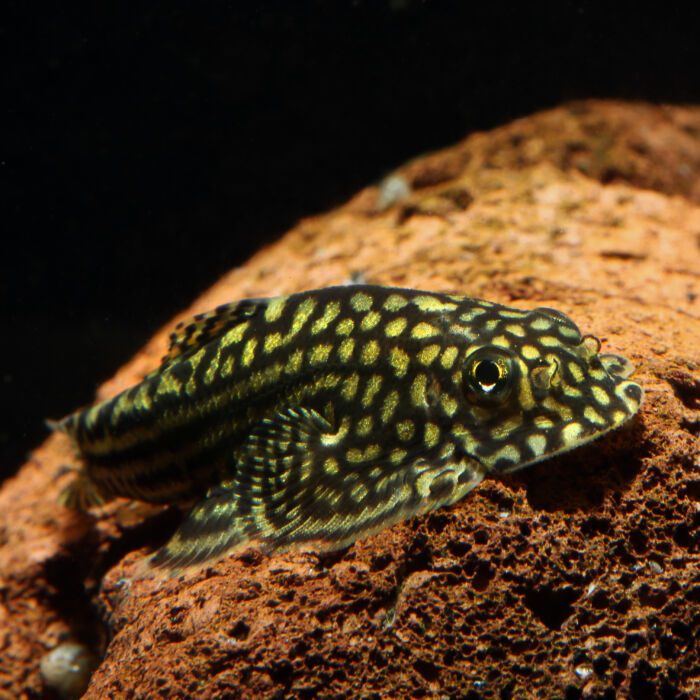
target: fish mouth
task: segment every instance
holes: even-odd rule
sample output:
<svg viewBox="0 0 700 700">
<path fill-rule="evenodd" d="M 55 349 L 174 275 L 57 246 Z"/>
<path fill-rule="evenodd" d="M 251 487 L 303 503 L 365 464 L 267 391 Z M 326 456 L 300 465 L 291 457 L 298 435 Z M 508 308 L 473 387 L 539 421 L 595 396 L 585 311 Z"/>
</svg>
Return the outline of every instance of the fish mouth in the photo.
<svg viewBox="0 0 700 700">
<path fill-rule="evenodd" d="M 551 448 L 529 460 L 504 468 L 501 473 L 513 472 L 570 451 L 597 440 L 626 423 L 637 414 L 644 398 L 644 391 L 641 385 L 633 381 L 618 378 L 626 375 L 621 372 L 628 372 L 631 365 L 627 359 L 615 356 L 614 362 L 621 368 L 619 374 L 611 373 L 611 377 L 615 380 L 614 393 L 616 408 L 611 412 L 608 422 L 602 425 L 595 425 L 581 418 L 562 425 L 556 432 L 557 437 L 555 444 L 549 443 Z"/>
<path fill-rule="evenodd" d="M 471 456 L 479 462 L 486 471 L 501 474 L 513 472 L 576 449 L 600 438 L 623 425 L 637 413 L 643 401 L 644 393 L 640 385 L 623 377 L 630 371 L 631 363 L 623 358 L 616 357 L 604 360 L 613 366 L 606 387 L 597 384 L 598 391 L 588 396 L 584 404 L 578 406 L 575 414 L 556 423 L 551 411 L 542 412 L 532 416 L 508 435 L 492 441 L 487 450 L 471 444 Z M 484 440 L 484 446 L 488 445 L 489 440 Z"/>
<path fill-rule="evenodd" d="M 525 399 L 530 399 L 530 406 L 523 400 L 520 405 L 522 412 L 518 415 L 518 404 L 514 400 L 511 412 L 500 421 L 496 416 L 487 416 L 482 425 L 462 426 L 463 434 L 455 434 L 465 452 L 489 473 L 506 473 L 516 471 L 587 444 L 622 426 L 638 412 L 644 398 L 642 386 L 629 378 L 635 369 L 631 361 L 620 355 L 600 352 L 600 341 L 593 336 L 585 336 L 575 348 L 576 361 L 572 361 L 566 354 L 549 353 L 525 374 L 530 383 L 531 393 L 525 392 Z"/>
</svg>

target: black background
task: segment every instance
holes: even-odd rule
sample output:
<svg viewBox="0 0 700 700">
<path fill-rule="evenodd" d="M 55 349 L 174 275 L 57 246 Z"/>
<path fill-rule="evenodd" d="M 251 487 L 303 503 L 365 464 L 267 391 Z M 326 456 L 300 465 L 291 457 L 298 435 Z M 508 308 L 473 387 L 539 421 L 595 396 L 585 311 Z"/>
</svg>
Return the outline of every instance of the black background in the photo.
<svg viewBox="0 0 700 700">
<path fill-rule="evenodd" d="M 305 216 L 331 208 L 410 157 L 457 141 L 473 130 L 486 129 L 572 98 L 593 96 L 696 103 L 700 95 L 697 11 L 683 13 L 670 3 L 643 14 L 638 3 L 502 3 L 443 2 L 438 0 L 290 0 L 276 3 L 244 0 L 225 3 L 4 3 L 0 42 L 5 52 L 1 80 L 0 181 L 2 204 L 0 475 L 10 473 L 46 433 L 42 418 L 60 416 L 90 401 L 98 383 L 112 374 L 164 322 L 227 271 Z"/>
</svg>

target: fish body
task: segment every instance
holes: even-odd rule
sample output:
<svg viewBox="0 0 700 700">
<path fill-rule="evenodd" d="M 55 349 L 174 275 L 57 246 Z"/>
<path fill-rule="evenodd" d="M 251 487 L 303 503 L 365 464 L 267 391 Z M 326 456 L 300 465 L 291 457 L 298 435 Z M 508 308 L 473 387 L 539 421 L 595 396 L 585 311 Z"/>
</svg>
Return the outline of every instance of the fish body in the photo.
<svg viewBox="0 0 700 700">
<path fill-rule="evenodd" d="M 246 300 L 225 305 L 178 328 L 160 367 L 135 386 L 106 401 L 66 417 L 58 426 L 69 434 L 82 461 L 82 475 L 68 490 L 65 501 L 87 505 L 119 496 L 154 503 L 196 503 L 171 541 L 155 555 L 152 562 L 178 571 L 254 542 L 271 549 L 312 542 L 317 549 L 336 549 L 405 518 L 456 502 L 488 475 L 512 471 L 581 445 L 624 423 L 640 409 L 642 388 L 627 378 L 633 369 L 626 358 L 600 352 L 599 340 L 582 334 L 568 316 L 551 309 L 520 310 L 473 298 L 406 289 L 361 285 L 321 289 L 277 298 Z"/>
</svg>

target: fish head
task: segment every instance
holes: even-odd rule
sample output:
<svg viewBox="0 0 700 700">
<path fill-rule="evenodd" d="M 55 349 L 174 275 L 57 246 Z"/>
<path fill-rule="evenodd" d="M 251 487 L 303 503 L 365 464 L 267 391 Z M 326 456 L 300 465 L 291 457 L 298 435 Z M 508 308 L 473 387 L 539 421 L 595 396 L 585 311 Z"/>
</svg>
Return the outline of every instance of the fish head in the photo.
<svg viewBox="0 0 700 700">
<path fill-rule="evenodd" d="M 470 319 L 470 325 L 462 327 L 462 335 L 474 340 L 464 345 L 457 381 L 461 389 L 461 415 L 456 415 L 453 435 L 470 457 L 482 464 L 487 471 L 500 473 L 513 471 L 582 445 L 620 426 L 637 413 L 643 400 L 643 387 L 628 378 L 635 368 L 626 358 L 614 354 L 600 353 L 601 343 L 595 336 L 582 334 L 574 322 L 561 312 L 545 307 L 526 312 L 495 305 Z"/>
</svg>

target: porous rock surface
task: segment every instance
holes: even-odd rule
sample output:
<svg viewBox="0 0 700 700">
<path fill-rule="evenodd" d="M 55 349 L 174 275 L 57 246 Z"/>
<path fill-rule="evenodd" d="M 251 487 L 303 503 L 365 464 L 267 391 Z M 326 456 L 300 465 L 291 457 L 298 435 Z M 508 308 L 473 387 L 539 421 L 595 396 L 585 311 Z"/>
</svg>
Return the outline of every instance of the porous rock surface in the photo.
<svg viewBox="0 0 700 700">
<path fill-rule="evenodd" d="M 232 299 L 280 294 L 354 280 L 468 294 L 524 308 L 547 306 L 565 311 L 585 331 L 601 337 L 605 350 L 631 357 L 647 396 L 638 420 L 600 441 L 503 479 L 488 479 L 457 505 L 395 526 L 340 552 L 319 556 L 303 552 L 266 556 L 251 550 L 181 579 L 135 579 L 134 574 L 144 557 L 172 533 L 179 514 L 167 509 L 148 517 L 122 502 L 84 517 L 57 506 L 57 494 L 70 478 L 62 467 L 75 461 L 64 435 L 52 435 L 0 492 L 0 697 L 53 697 L 40 683 L 39 660 L 62 641 L 80 641 L 101 659 L 86 691 L 86 698 L 239 697 L 695 698 L 700 690 L 700 109 L 586 101 L 536 114 L 405 165 L 397 171 L 405 196 L 395 201 L 372 186 L 335 211 L 305 221 L 216 284 L 179 318 Z M 165 351 L 170 324 L 98 391 L 103 399 L 140 380 Z"/>
</svg>

